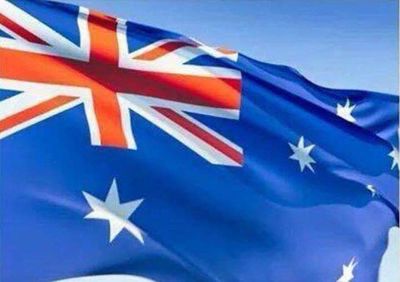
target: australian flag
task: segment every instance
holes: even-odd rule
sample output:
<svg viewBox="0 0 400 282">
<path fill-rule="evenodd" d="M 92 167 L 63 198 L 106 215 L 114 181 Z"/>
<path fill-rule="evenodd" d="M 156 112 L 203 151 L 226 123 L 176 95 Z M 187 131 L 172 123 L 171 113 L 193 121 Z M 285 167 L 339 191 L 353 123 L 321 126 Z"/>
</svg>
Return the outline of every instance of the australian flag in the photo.
<svg viewBox="0 0 400 282">
<path fill-rule="evenodd" d="M 398 224 L 398 97 L 381 93 L 353 90 L 335 90 L 315 85 L 292 68 L 260 62 L 228 49 L 209 46 L 193 38 L 109 16 L 87 8 L 39 0 L 0 0 L 0 196 L 1 236 L 0 279 L 5 282 L 92 281 L 170 281 L 373 282 L 377 281 L 380 262 L 387 245 L 388 229 Z"/>
</svg>

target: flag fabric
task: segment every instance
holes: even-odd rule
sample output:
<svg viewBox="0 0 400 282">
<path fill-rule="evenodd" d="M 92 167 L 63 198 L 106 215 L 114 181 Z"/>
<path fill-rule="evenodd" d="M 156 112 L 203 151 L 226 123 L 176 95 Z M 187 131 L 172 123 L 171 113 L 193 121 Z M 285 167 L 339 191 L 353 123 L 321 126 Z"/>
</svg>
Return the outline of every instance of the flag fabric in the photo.
<svg viewBox="0 0 400 282">
<path fill-rule="evenodd" d="M 101 275 L 114 275 L 113 281 L 123 281 L 127 277 L 144 281 L 313 281 L 366 282 L 377 281 L 380 262 L 386 247 L 389 228 L 398 224 L 398 96 L 367 91 L 330 89 L 316 85 L 291 68 L 260 62 L 234 51 L 210 46 L 190 37 L 112 17 L 86 8 L 46 1 L 0 0 L 0 151 L 1 281 L 56 281 L 73 278 Z"/>
</svg>

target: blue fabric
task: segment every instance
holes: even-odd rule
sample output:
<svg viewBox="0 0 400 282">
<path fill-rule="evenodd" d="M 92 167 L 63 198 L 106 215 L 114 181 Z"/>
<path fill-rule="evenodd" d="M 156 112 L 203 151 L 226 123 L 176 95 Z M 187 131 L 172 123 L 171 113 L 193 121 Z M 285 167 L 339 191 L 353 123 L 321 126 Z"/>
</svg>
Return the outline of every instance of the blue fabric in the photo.
<svg viewBox="0 0 400 282">
<path fill-rule="evenodd" d="M 288 281 L 310 282 L 335 281 L 342 275 L 342 266 L 355 257 L 358 263 L 354 271 L 354 282 L 376 282 L 379 264 L 387 243 L 387 230 L 398 223 L 398 169 L 391 169 L 392 159 L 388 155 L 397 144 L 398 98 L 392 95 L 365 91 L 328 89 L 316 85 L 288 67 L 266 64 L 239 54 L 237 62 L 224 58 L 201 57 L 189 63 L 201 65 L 224 65 L 240 70 L 242 75 L 242 95 L 239 121 L 192 114 L 195 118 L 244 149 L 244 163 L 242 167 L 213 166 L 148 121 L 132 113 L 131 120 L 139 150 L 124 150 L 90 145 L 89 128 L 81 105 L 1 140 L 1 178 L 1 281 L 49 281 L 87 275 L 108 274 L 125 274 L 140 275 L 158 281 Z M 121 203 L 141 198 L 145 199 L 134 215 L 134 222 L 144 233 L 144 246 L 124 229 L 111 244 L 108 240 L 108 222 L 83 219 L 91 210 L 81 191 L 85 191 L 104 201 L 113 179 L 117 180 Z M 50 26 L 78 44 L 75 8 L 33 1 L 13 1 L 43 21 L 59 16 L 62 20 Z M 169 38 L 189 40 L 161 30 L 131 23 L 128 27 L 142 32 L 131 32 L 131 50 L 160 39 Z M 293 153 L 288 143 L 296 144 L 302 135 L 307 145 L 316 144 L 312 152 L 314 173 L 307 168 L 301 173 L 298 162 L 289 158 Z M 353 112 L 358 121 L 354 124 L 336 116 L 336 104 L 345 104 L 347 98 L 357 105 Z M 373 196 L 366 187 L 369 183 L 376 187 L 377 195 Z"/>
<path fill-rule="evenodd" d="M 5 100 L 14 96 L 20 93 L 19 91 L 15 91 L 3 89 L 0 89 L 0 101 Z"/>
<path fill-rule="evenodd" d="M 11 38 L 12 38 L 12 36 L 5 32 L 0 30 L 0 37 Z"/>
</svg>

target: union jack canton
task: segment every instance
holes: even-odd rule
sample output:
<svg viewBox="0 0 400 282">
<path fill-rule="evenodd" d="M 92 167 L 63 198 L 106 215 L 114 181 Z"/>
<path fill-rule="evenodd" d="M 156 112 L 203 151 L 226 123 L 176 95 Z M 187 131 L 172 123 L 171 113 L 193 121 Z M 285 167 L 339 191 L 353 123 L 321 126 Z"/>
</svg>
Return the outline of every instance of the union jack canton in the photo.
<svg viewBox="0 0 400 282">
<path fill-rule="evenodd" d="M 80 7 L 77 20 L 80 42 L 76 44 L 25 11 L 7 1 L 1 1 L 0 22 L 3 30 L 13 38 L 0 38 L 2 67 L 0 71 L 0 83 L 3 88 L 20 91 L 20 94 L 0 104 L 0 139 L 83 103 L 90 132 L 90 141 L 92 145 L 108 146 L 131 149 L 137 149 L 130 122 L 129 109 L 140 115 L 179 141 L 211 163 L 221 165 L 240 166 L 243 160 L 241 148 L 213 130 L 187 115 L 186 112 L 212 116 L 219 118 L 238 119 L 239 115 L 241 80 L 240 72 L 231 68 L 214 66 L 198 66 L 189 62 L 204 54 L 222 57 L 234 58 L 236 54 L 223 50 L 214 50 L 198 42 L 187 38 L 161 39 L 139 48 L 133 49 L 128 46 L 128 23 L 124 20 L 118 19 Z"/>
</svg>

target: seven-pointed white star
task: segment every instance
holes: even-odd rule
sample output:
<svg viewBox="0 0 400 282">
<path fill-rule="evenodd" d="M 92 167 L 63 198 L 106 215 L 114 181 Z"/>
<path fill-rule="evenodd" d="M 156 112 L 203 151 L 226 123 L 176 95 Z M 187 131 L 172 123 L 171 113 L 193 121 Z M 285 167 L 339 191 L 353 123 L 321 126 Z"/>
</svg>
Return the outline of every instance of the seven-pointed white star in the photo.
<svg viewBox="0 0 400 282">
<path fill-rule="evenodd" d="M 393 147 L 393 150 L 387 155 L 393 158 L 392 162 L 391 169 L 393 169 L 397 166 L 399 169 L 399 152 L 397 148 Z"/>
<path fill-rule="evenodd" d="M 351 100 L 347 99 L 345 104 L 343 107 L 342 105 L 338 103 L 336 109 L 337 115 L 348 121 L 353 123 L 357 121 L 356 120 L 352 115 L 352 112 L 356 106 L 357 105 L 350 105 L 350 101 Z"/>
<path fill-rule="evenodd" d="M 358 262 L 355 261 L 357 260 L 353 257 L 348 265 L 343 265 L 342 268 L 342 276 L 336 281 L 339 282 L 351 282 L 354 277 L 353 272 L 355 267 L 357 266 Z"/>
<path fill-rule="evenodd" d="M 144 241 L 140 229 L 133 224 L 129 219 L 129 218 L 139 206 L 142 203 L 143 199 L 139 199 L 134 201 L 124 203 L 120 203 L 116 180 L 114 179 L 107 196 L 104 202 L 84 191 L 83 192 L 84 196 L 86 199 L 92 210 L 90 213 L 85 216 L 85 219 L 93 219 L 108 220 L 110 228 L 109 242 L 111 243 L 124 228 L 128 231 L 144 245 Z"/>
<path fill-rule="evenodd" d="M 315 171 L 311 165 L 312 163 L 316 163 L 314 159 L 310 156 L 311 151 L 314 147 L 316 145 L 312 144 L 306 147 L 304 145 L 304 138 L 305 137 L 301 136 L 298 142 L 298 145 L 296 146 L 290 143 L 289 144 L 290 147 L 294 153 L 294 154 L 289 157 L 291 159 L 299 161 L 300 168 L 303 173 L 305 167 L 309 168 L 313 173 Z"/>
</svg>

